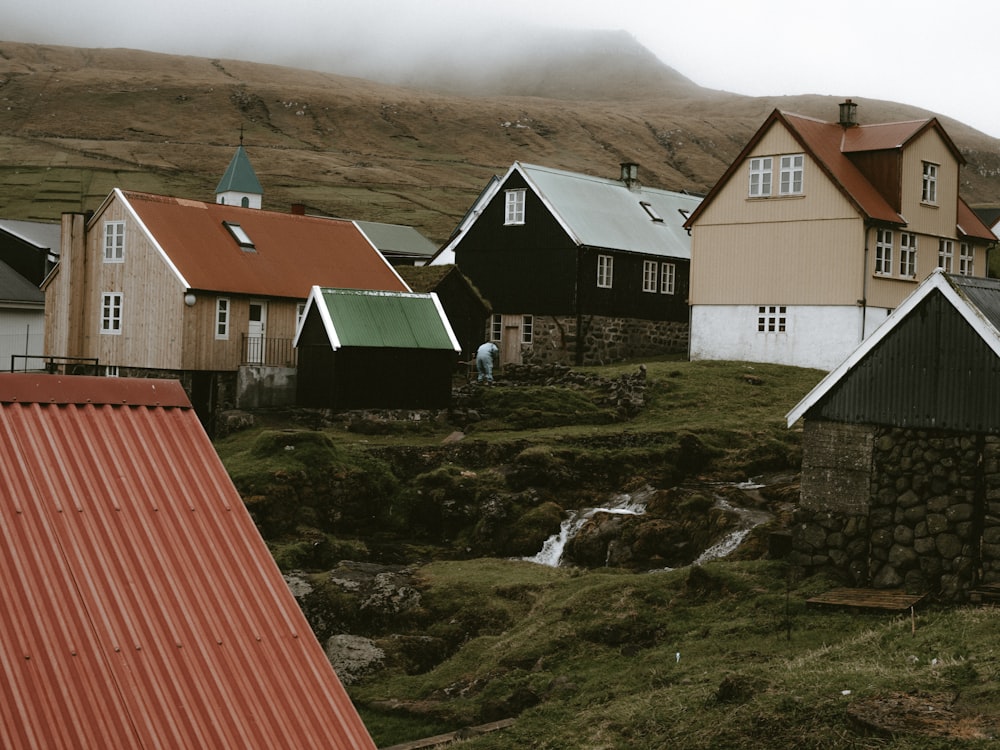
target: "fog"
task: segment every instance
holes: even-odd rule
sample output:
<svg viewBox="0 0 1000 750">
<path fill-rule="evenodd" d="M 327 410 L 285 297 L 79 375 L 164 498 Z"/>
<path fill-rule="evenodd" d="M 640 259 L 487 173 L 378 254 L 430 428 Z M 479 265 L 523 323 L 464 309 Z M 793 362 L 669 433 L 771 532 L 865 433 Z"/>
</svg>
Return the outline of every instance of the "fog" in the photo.
<svg viewBox="0 0 1000 750">
<path fill-rule="evenodd" d="M 170 4 L 136 0 L 0 0 L 0 39 L 88 47 L 124 47 L 169 53 L 267 62 L 391 81 L 445 51 L 470 69 L 493 64 L 508 40 L 524 39 L 533 28 L 624 30 L 669 66 L 701 86 L 755 96 L 813 94 L 898 101 L 953 118 L 1000 138 L 1000 99 L 986 95 L 988 76 L 995 68 L 992 20 L 998 15 L 992 0 L 953 0 L 945 5 L 933 0 L 843 0 L 835 4 L 803 0 L 601 0 L 540 0 L 483 3 L 472 0 L 306 0 L 219 2 L 215 0 L 174 0 Z"/>
</svg>

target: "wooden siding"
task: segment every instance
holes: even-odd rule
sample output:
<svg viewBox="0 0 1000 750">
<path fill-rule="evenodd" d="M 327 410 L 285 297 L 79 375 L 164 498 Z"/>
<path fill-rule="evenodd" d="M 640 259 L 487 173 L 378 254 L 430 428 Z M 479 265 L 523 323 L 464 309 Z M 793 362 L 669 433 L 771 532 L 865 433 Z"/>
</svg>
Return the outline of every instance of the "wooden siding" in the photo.
<svg viewBox="0 0 1000 750">
<path fill-rule="evenodd" d="M 805 159 L 802 196 L 749 199 L 749 160 L 744 163 L 703 212 L 692 233 L 692 271 L 690 300 L 692 304 L 759 304 L 765 302 L 787 304 L 853 304 L 862 295 L 864 230 L 860 214 L 807 154 Z M 801 146 L 784 127 L 772 127 L 747 158 L 803 152 Z M 777 190 L 778 162 L 774 161 L 773 188 Z"/>
<path fill-rule="evenodd" d="M 863 225 L 859 219 L 846 217 L 821 223 L 804 221 L 769 223 L 697 225 L 693 233 L 690 303 L 697 305 L 751 305 L 764 304 L 809 305 L 854 305 L 862 295 L 865 272 L 863 251 L 864 243 Z"/>
<path fill-rule="evenodd" d="M 176 275 L 171 271 L 126 207 L 114 199 L 89 222 L 85 251 L 87 259 L 83 276 L 76 274 L 72 281 L 73 291 L 82 302 L 78 309 L 82 326 L 79 352 L 74 356 L 95 357 L 103 364 L 155 369 L 174 370 L 181 367 L 182 327 L 185 288 Z M 103 262 L 104 224 L 109 221 L 125 221 L 124 262 Z M 111 292 L 122 293 L 121 333 L 117 335 L 100 333 L 102 295 Z"/>
<path fill-rule="evenodd" d="M 535 193 L 528 188 L 521 175 L 515 173 L 497 192 L 456 248 L 456 263 L 496 312 L 534 310 L 541 314 L 569 314 L 574 312 L 576 276 L 576 246 Z M 505 190 L 526 188 L 524 221 L 523 225 L 505 225 Z"/>
<path fill-rule="evenodd" d="M 202 292 L 195 292 L 196 304 L 184 310 L 184 347 L 182 370 L 230 371 L 237 369 L 244 360 L 244 338 L 248 332 L 250 297 Z M 297 308 L 306 300 L 271 299 L 259 297 L 251 298 L 267 302 L 266 338 L 292 340 L 296 332 Z M 224 340 L 215 337 L 217 300 L 221 297 L 228 298 L 230 306 L 229 316 L 230 322 L 228 337 Z"/>
<path fill-rule="evenodd" d="M 928 129 L 904 150 L 902 164 L 902 213 L 912 231 L 954 239 L 956 235 L 959 179 L 959 166 L 953 154 L 936 130 Z M 938 165 L 937 184 L 937 202 L 933 205 L 921 203 L 923 162 L 931 162 Z"/>
</svg>

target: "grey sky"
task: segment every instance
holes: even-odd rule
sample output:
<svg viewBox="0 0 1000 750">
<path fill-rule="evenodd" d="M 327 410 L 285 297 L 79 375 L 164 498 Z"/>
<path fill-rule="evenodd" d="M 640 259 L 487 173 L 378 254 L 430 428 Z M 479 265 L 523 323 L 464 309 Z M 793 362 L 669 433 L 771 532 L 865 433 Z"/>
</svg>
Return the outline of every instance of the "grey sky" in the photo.
<svg viewBox="0 0 1000 750">
<path fill-rule="evenodd" d="M 886 99 L 925 108 L 1000 137 L 1000 99 L 989 94 L 996 65 L 993 38 L 999 13 L 993 0 L 842 0 L 838 4 L 813 0 L 533 0 L 529 2 L 478 2 L 474 0 L 282 0 L 237 0 L 173 0 L 169 4 L 147 0 L 89 0 L 80 3 L 63 0 L 0 0 L 0 39 L 96 47 L 127 47 L 157 51 L 303 65 L 325 70 L 332 50 L 347 52 L 360 65 L 409 55 L 473 35 L 481 46 L 530 25 L 626 31 L 668 65 L 701 86 L 750 95 L 826 94 L 841 97 Z"/>
</svg>

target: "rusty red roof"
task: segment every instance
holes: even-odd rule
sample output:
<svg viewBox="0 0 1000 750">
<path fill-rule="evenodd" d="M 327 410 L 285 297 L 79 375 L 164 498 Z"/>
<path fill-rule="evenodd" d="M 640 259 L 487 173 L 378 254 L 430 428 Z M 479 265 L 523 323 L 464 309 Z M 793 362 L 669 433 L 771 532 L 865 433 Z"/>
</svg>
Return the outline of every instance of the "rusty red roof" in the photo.
<svg viewBox="0 0 1000 750">
<path fill-rule="evenodd" d="M 242 294 L 305 299 L 313 285 L 372 290 L 410 291 L 391 266 L 352 222 L 348 221 L 196 201 L 131 191 L 118 191 L 191 289 Z M 252 247 L 242 247 L 227 228 L 226 223 L 238 225 L 252 242 Z"/>
<path fill-rule="evenodd" d="M 0 609 L 0 746 L 20 749 L 101 748 L 325 748 L 374 750 L 375 746 L 296 603 L 177 381 L 24 374 L 0 374 L 0 585 L 5 603 Z"/>
<path fill-rule="evenodd" d="M 844 129 L 840 124 L 823 122 L 815 119 L 780 112 L 780 118 L 803 145 L 816 159 L 820 166 L 855 206 L 869 218 L 897 224 L 905 224 L 905 220 L 892 207 L 886 199 L 844 153 L 841 147 Z"/>
<path fill-rule="evenodd" d="M 974 238 L 987 240 L 991 242 L 996 242 L 998 238 L 992 231 L 980 218 L 963 199 L 959 198 L 957 220 L 959 233 L 963 236 L 970 236 Z"/>
</svg>

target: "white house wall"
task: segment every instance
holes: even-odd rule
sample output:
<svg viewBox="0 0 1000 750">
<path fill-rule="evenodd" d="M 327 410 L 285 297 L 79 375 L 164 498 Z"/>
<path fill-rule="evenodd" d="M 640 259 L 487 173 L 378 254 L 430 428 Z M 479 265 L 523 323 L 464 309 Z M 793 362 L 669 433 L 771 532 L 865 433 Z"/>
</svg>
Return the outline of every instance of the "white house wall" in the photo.
<svg viewBox="0 0 1000 750">
<path fill-rule="evenodd" d="M 890 311 L 878 308 L 863 309 L 857 306 L 786 306 L 786 331 L 782 333 L 758 333 L 759 305 L 696 305 L 691 308 L 690 355 L 691 360 L 725 360 L 775 363 L 784 365 L 832 370 L 854 350 L 862 339 L 862 324 L 867 336 L 886 320 Z M 794 333 L 808 330 L 807 336 Z"/>
<path fill-rule="evenodd" d="M 30 355 L 42 355 L 44 351 L 45 315 L 42 309 L 30 309 L 0 308 L 0 371 L 15 370 L 34 370 L 42 368 L 42 360 Z M 12 355 L 17 355 L 17 359 L 12 361 Z M 29 355 L 27 360 L 24 355 Z"/>
</svg>

